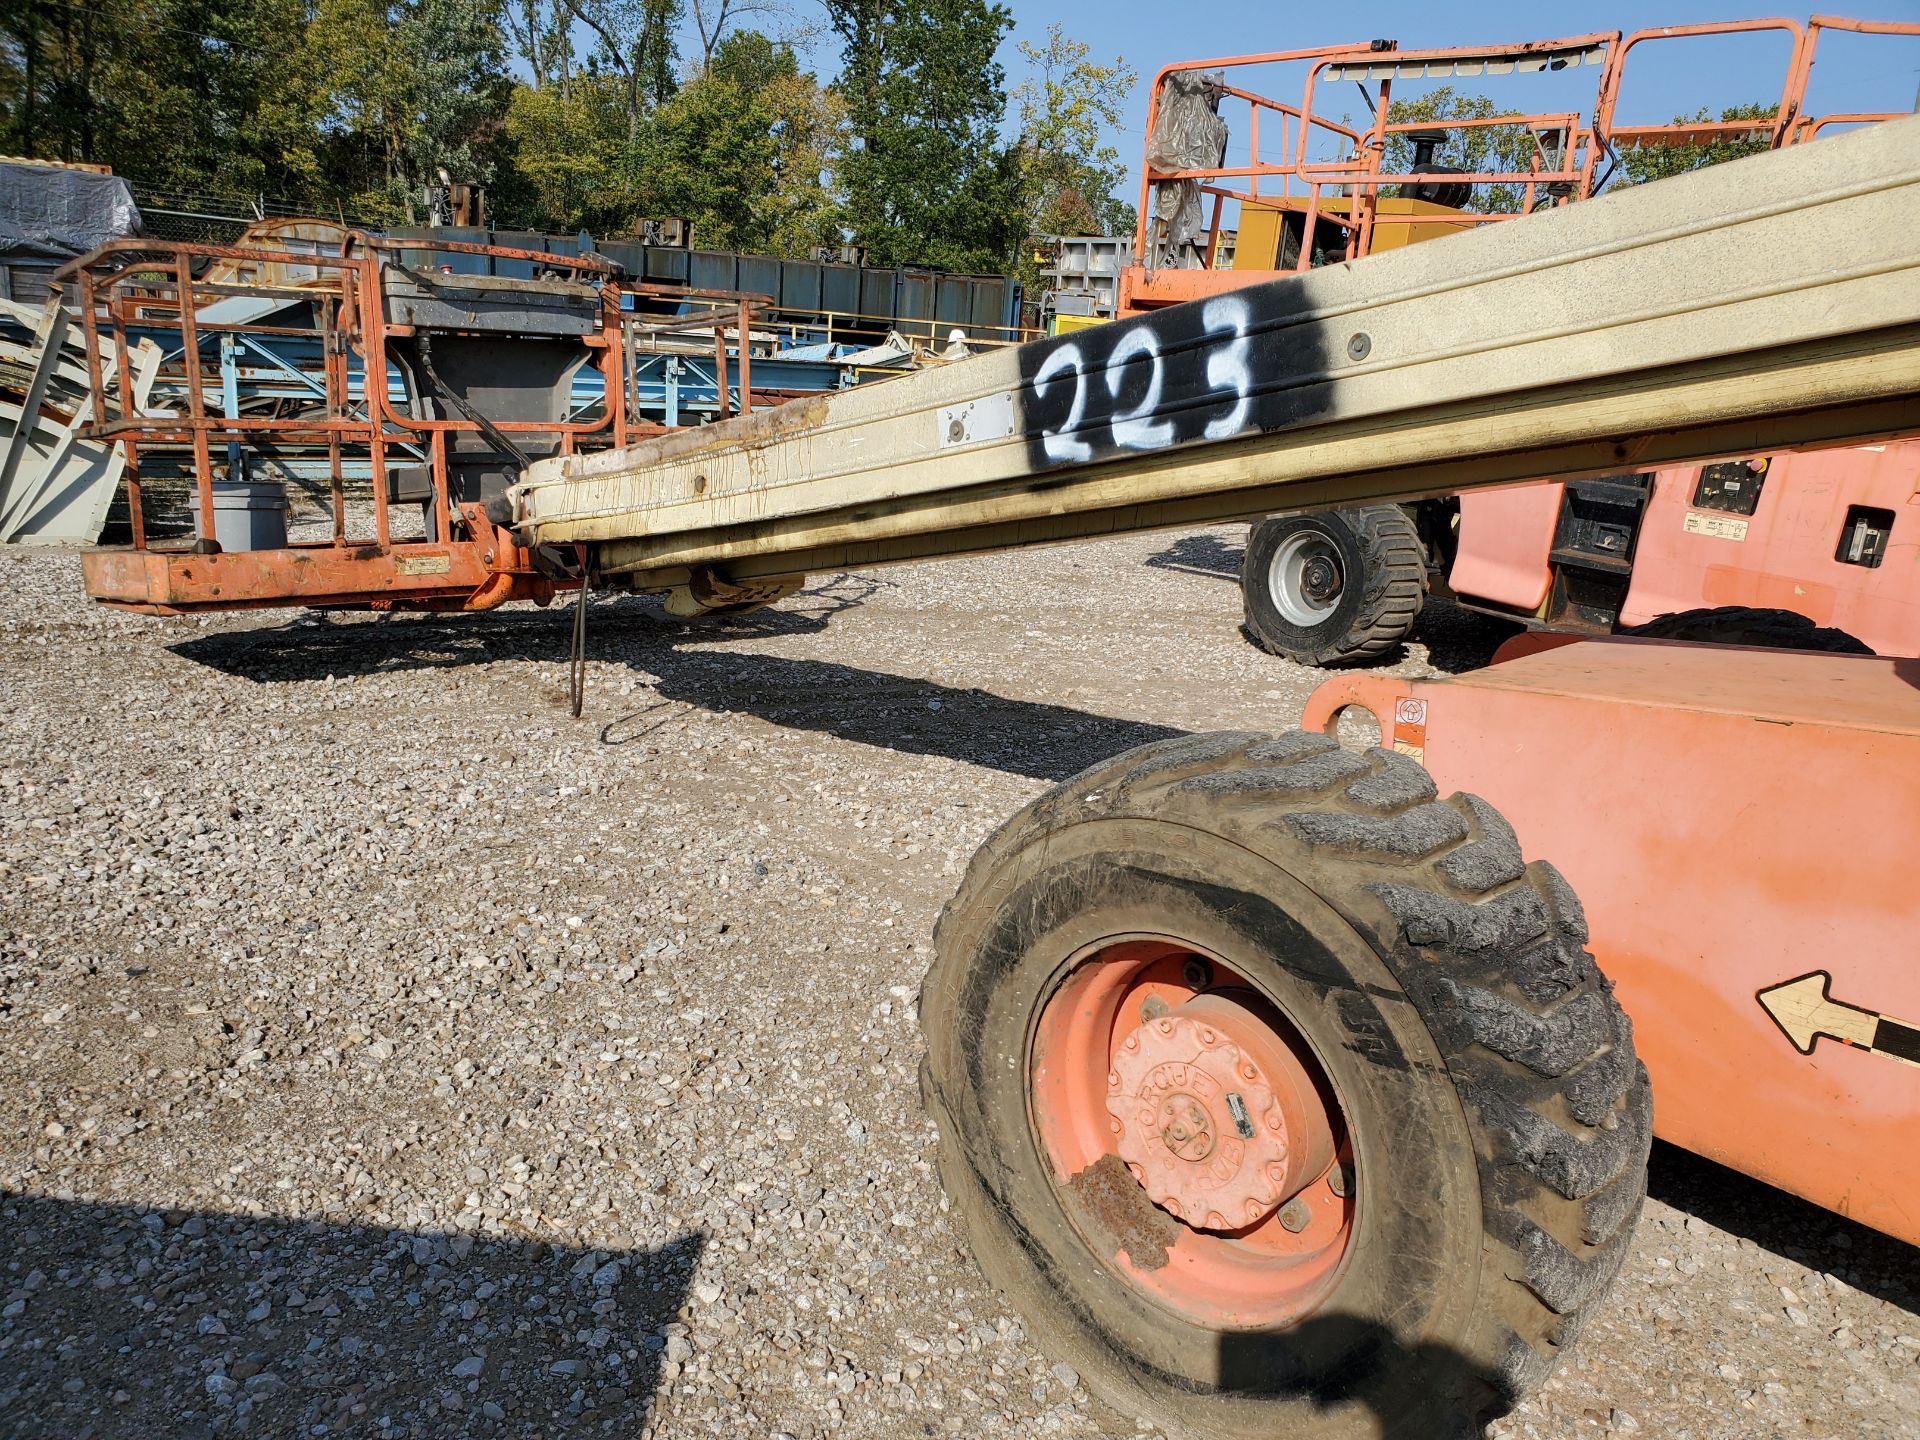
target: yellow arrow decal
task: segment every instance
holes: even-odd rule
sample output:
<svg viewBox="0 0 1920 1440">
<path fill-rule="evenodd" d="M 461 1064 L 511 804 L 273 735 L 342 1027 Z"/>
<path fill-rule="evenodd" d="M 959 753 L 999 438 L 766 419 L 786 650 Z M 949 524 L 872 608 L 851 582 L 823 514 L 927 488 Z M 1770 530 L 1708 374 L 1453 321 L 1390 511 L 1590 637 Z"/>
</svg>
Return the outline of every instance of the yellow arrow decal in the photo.
<svg viewBox="0 0 1920 1440">
<path fill-rule="evenodd" d="M 1817 971 L 1758 992 L 1757 999 L 1801 1054 L 1812 1054 L 1817 1038 L 1821 1035 L 1920 1068 L 1920 1027 L 1831 999 L 1829 993 L 1832 977 L 1827 971 Z"/>
</svg>

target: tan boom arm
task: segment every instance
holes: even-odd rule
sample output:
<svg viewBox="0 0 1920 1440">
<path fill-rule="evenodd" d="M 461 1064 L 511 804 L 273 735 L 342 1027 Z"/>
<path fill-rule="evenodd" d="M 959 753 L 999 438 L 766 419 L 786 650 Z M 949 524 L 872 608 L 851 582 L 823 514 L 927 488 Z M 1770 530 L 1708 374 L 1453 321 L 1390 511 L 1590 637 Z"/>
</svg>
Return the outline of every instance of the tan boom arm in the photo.
<svg viewBox="0 0 1920 1440">
<path fill-rule="evenodd" d="M 741 584 L 830 570 L 1339 504 L 1405 499 L 1521 480 L 1861 441 L 1920 431 L 1920 117 L 1895 121 L 1127 320 L 609 451 L 540 462 L 514 493 L 515 522 L 530 541 L 594 544 L 596 571 L 719 605 Z"/>
</svg>

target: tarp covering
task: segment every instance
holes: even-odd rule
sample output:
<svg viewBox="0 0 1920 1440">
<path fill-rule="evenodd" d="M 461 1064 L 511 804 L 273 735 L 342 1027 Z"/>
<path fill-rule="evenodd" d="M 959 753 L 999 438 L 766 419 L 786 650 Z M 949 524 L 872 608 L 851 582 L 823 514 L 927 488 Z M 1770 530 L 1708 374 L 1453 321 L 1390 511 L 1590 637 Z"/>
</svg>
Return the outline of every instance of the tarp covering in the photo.
<svg viewBox="0 0 1920 1440">
<path fill-rule="evenodd" d="M 1217 167 L 1223 163 L 1229 128 L 1217 111 L 1224 88 L 1224 76 L 1219 72 L 1176 71 L 1166 78 L 1145 158 L 1150 170 L 1171 171 Z M 1160 182 L 1154 186 L 1152 243 L 1145 261 L 1149 267 L 1191 268 L 1200 264 L 1198 243 L 1204 230 L 1199 181 Z"/>
<path fill-rule="evenodd" d="M 110 239 L 138 233 L 142 221 L 126 180 L 117 176 L 56 166 L 0 160 L 0 265 L 19 263 L 57 264 L 86 253 Z"/>
</svg>

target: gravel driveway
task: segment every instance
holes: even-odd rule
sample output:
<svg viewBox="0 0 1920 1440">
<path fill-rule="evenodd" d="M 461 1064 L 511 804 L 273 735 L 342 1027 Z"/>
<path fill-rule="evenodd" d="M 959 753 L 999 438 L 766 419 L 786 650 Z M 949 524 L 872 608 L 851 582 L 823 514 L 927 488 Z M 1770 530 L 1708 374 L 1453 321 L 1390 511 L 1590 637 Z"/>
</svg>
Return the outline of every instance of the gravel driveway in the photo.
<svg viewBox="0 0 1920 1440">
<path fill-rule="evenodd" d="M 917 1104 L 915 999 L 934 918 L 980 839 L 1040 789 L 1123 747 L 1192 730 L 1291 724 L 1317 676 L 1257 652 L 1238 636 L 1237 528 L 833 577 L 760 617 L 689 629 L 645 599 L 595 601 L 586 719 L 565 713 L 566 615 L 527 608 L 451 620 L 263 614 L 161 622 L 90 608 L 71 555 L 0 554 L 0 1435 L 15 1436 L 1095 1436 L 1137 1433 L 1042 1352 L 960 1249 L 931 1168 L 933 1135 Z M 1568 1365 L 1497 1436 L 1920 1436 L 1920 1283 L 1916 1252 L 1677 1151 L 1656 1150 L 1649 1212 L 1621 1282 Z M 1398 667 L 1455 667 L 1485 658 L 1501 628 L 1437 604 Z"/>
</svg>

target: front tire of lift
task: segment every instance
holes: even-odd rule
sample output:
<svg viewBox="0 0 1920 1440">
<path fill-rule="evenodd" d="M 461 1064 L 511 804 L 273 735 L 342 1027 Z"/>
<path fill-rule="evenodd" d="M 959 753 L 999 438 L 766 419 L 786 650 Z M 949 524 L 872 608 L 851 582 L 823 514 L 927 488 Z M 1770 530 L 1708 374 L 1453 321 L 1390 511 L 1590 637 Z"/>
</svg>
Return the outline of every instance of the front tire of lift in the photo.
<svg viewBox="0 0 1920 1440">
<path fill-rule="evenodd" d="M 1623 628 L 1618 632 L 1625 636 L 1738 646 L 1871 656 L 1876 653 L 1870 646 L 1844 630 L 1820 625 L 1810 618 L 1792 610 L 1728 606 L 1668 613 L 1637 626 Z"/>
<path fill-rule="evenodd" d="M 1270 517 L 1253 526 L 1244 555 L 1242 579 L 1246 634 L 1262 649 L 1304 665 L 1331 666 L 1363 662 L 1384 655 L 1409 635 L 1421 608 L 1426 581 L 1423 546 L 1413 521 L 1397 504 Z"/>
<path fill-rule="evenodd" d="M 1020 1304 L 1037 1338 L 1118 1409 L 1175 1433 L 1223 1437 L 1439 1437 L 1502 1413 L 1543 1378 L 1620 1267 L 1644 1194 L 1652 1103 L 1628 1024 L 1587 952 L 1579 904 L 1550 866 L 1523 864 L 1511 829 L 1477 797 L 1438 801 L 1425 772 L 1401 755 L 1344 751 L 1320 734 L 1196 736 L 1133 750 L 1040 797 L 985 844 L 941 919 L 920 1006 L 929 1050 L 921 1086 L 940 1130 L 939 1169 L 985 1271 Z"/>
</svg>

